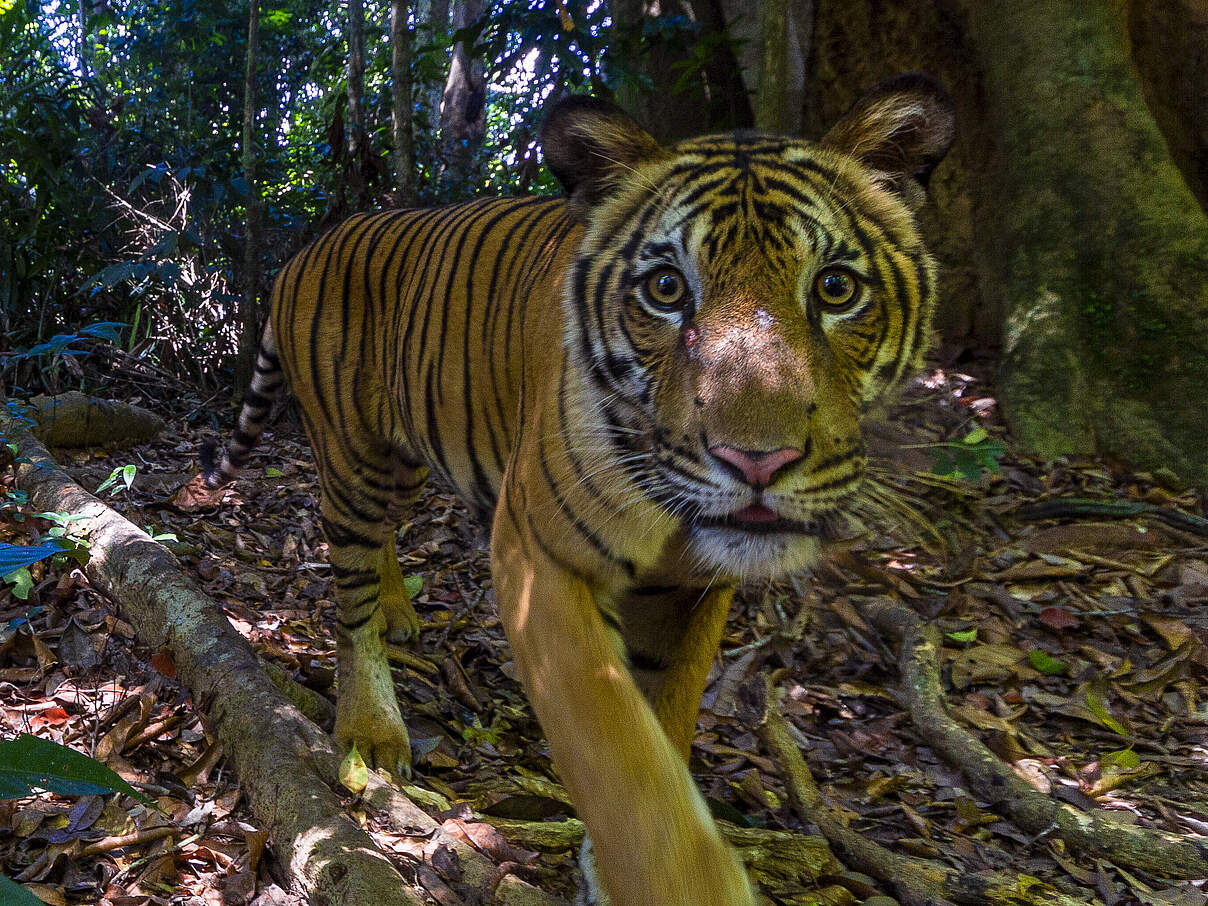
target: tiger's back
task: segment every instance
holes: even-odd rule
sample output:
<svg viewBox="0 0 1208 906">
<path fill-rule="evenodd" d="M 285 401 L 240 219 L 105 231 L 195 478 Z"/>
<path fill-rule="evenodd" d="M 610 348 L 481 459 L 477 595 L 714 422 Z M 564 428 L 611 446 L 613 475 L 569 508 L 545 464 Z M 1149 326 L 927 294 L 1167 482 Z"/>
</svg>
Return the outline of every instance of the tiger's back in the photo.
<svg viewBox="0 0 1208 906">
<path fill-rule="evenodd" d="M 487 199 L 437 209 L 388 212 L 354 217 L 313 243 L 284 268 L 274 287 L 271 319 L 281 361 L 304 414 L 320 468 L 351 475 L 372 467 L 354 441 L 391 443 L 405 463 L 426 465 L 489 522 L 521 413 L 524 368 L 533 354 L 543 352 L 542 367 L 561 347 L 558 276 L 573 253 L 573 238 L 580 230 L 557 199 Z"/>
</svg>

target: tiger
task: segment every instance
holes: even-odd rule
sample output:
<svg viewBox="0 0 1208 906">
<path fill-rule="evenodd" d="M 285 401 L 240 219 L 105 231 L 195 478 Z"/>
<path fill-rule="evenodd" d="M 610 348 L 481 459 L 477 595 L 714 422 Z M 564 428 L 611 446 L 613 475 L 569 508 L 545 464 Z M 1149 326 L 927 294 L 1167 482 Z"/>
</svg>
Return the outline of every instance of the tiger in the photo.
<svg viewBox="0 0 1208 906">
<path fill-rule="evenodd" d="M 236 478 L 262 430 L 272 400 L 288 381 L 314 452 L 337 607 L 337 739 L 380 770 L 408 773 L 410 746 L 387 663 L 386 644 L 415 637 L 418 623 L 396 556 L 399 522 L 430 473 L 454 489 L 490 530 L 491 583 L 516 666 L 588 840 L 582 854 L 593 902 L 629 906 L 754 906 L 756 893 L 714 824 L 686 766 L 701 698 L 735 591 L 744 579 L 781 576 L 811 564 L 860 487 L 868 462 L 861 424 L 918 369 L 930 336 L 938 277 L 916 221 L 930 175 L 954 140 L 954 107 L 943 89 L 927 76 L 909 73 L 874 86 L 818 142 L 752 131 L 712 135 L 663 146 L 621 109 L 601 99 L 572 95 L 549 108 L 539 135 L 543 158 L 565 196 L 484 199 L 437 208 L 358 214 L 315 241 L 277 275 L 250 389 L 222 464 L 203 459 L 204 483 L 215 489 Z"/>
</svg>

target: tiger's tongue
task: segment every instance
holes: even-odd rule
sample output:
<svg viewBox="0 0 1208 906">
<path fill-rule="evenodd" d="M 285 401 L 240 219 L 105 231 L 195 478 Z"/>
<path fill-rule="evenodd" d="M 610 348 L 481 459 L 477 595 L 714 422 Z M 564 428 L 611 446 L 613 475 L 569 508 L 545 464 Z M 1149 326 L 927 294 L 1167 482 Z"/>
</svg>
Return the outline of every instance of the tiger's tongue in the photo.
<svg viewBox="0 0 1208 906">
<path fill-rule="evenodd" d="M 743 522 L 764 523 L 778 520 L 780 517 L 776 512 L 761 504 L 755 504 L 742 509 L 733 513 L 732 518 L 736 521 Z"/>
</svg>

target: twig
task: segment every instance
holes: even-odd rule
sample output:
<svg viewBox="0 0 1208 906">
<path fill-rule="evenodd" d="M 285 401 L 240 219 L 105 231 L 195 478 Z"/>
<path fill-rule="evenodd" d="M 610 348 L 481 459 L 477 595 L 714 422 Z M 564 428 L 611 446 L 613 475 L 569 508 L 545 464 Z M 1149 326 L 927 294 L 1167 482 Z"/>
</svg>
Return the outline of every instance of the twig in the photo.
<svg viewBox="0 0 1208 906">
<path fill-rule="evenodd" d="M 105 837 L 82 848 L 79 853 L 79 858 L 85 858 L 125 847 L 142 845 L 180 833 L 180 829 L 171 825 L 145 828 L 132 833 Z"/>
<path fill-rule="evenodd" d="M 440 671 L 436 664 L 402 647 L 387 644 L 386 649 L 387 658 L 391 663 L 400 664 L 431 676 L 437 675 Z"/>
</svg>

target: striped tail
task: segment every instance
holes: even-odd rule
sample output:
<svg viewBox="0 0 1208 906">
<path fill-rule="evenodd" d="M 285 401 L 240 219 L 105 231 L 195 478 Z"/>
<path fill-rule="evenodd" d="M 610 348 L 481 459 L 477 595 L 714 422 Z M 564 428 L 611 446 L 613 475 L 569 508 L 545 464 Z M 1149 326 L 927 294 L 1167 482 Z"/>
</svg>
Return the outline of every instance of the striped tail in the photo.
<svg viewBox="0 0 1208 906">
<path fill-rule="evenodd" d="M 212 442 L 204 443 L 198 453 L 206 487 L 216 489 L 227 485 L 239 475 L 262 432 L 272 404 L 284 382 L 283 375 L 271 325 L 266 325 L 257 354 L 251 385 L 244 400 L 237 426 L 219 466 L 215 464 L 217 445 Z"/>
</svg>

